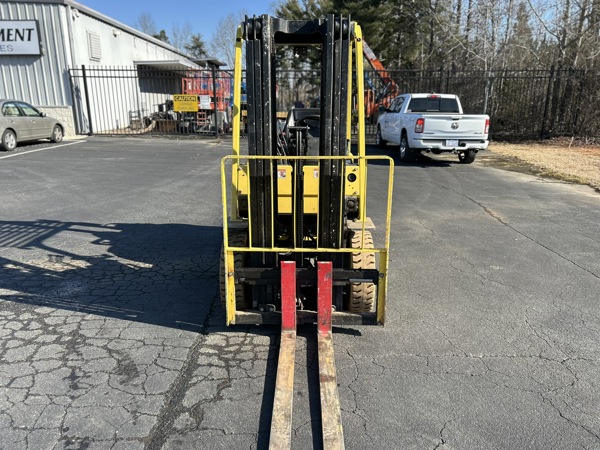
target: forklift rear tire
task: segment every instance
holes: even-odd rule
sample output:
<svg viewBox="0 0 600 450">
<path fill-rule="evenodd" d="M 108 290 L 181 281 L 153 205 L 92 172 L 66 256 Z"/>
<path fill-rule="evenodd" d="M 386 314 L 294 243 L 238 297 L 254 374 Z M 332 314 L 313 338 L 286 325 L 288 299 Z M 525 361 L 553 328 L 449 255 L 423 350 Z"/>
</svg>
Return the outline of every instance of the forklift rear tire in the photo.
<svg viewBox="0 0 600 450">
<path fill-rule="evenodd" d="M 353 313 L 361 313 L 374 311 L 376 295 L 376 286 L 372 283 L 351 283 L 351 289 L 349 307 L 349 311 Z M 366 253 L 359 252 L 351 254 L 352 258 L 351 265 L 351 269 L 376 269 L 376 264 L 375 253 Z M 374 248 L 373 238 L 370 231 L 364 230 L 364 243 L 362 243 L 363 231 L 355 231 L 351 239 L 351 248 L 361 248 L 361 243 L 366 248 Z"/>
<path fill-rule="evenodd" d="M 225 265 L 225 259 L 224 244 L 221 251 L 219 272 L 220 290 L 220 297 L 223 308 L 226 309 L 226 288 Z M 248 243 L 248 235 L 247 230 L 231 230 L 229 238 L 229 247 L 247 247 Z M 247 307 L 246 302 L 245 289 L 244 285 L 240 283 L 235 285 L 235 291 L 236 311 L 244 311 Z M 234 268 L 240 268 L 244 267 L 244 253 L 239 252 L 234 254 Z"/>
</svg>

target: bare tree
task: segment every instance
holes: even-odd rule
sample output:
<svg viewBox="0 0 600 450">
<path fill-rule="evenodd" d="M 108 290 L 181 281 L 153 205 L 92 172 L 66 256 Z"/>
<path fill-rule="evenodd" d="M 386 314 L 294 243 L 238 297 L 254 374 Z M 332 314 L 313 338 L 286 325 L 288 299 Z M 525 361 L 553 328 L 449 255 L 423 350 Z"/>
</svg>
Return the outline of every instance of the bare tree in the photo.
<svg viewBox="0 0 600 450">
<path fill-rule="evenodd" d="M 228 68 L 233 68 L 234 66 L 236 37 L 237 29 L 248 13 L 242 9 L 237 15 L 232 13 L 220 20 L 216 30 L 213 35 L 209 43 L 209 49 L 212 54 L 225 62 Z"/>
<path fill-rule="evenodd" d="M 516 7 L 515 18 L 511 25 L 507 35 L 501 48 L 502 54 L 503 67 L 510 69 L 521 69 L 546 68 L 547 64 L 540 55 L 534 37 L 534 31 L 530 24 L 528 6 L 522 0 Z"/>
<path fill-rule="evenodd" d="M 573 34 L 568 51 L 568 57 L 570 65 L 574 67 L 584 66 L 589 67 L 594 66 L 594 60 L 598 57 L 599 37 L 597 30 L 598 28 L 598 18 L 595 14 L 595 9 L 599 8 L 594 0 L 583 0 L 577 3 L 578 10 L 575 11 L 573 23 L 571 27 Z"/>
<path fill-rule="evenodd" d="M 172 32 L 170 40 L 171 44 L 176 48 L 182 51 L 185 49 L 186 44 L 188 44 L 191 38 L 192 34 L 192 27 L 190 23 L 186 23 L 180 27 L 177 23 L 172 28 Z"/>
<path fill-rule="evenodd" d="M 156 25 L 154 21 L 149 13 L 142 13 L 138 18 L 137 22 L 134 25 L 135 27 L 144 33 L 152 36 L 157 34 L 158 32 Z"/>
<path fill-rule="evenodd" d="M 600 18 L 598 14 L 599 2 L 595 0 L 563 0 L 547 3 L 542 0 L 528 0 L 532 13 L 543 32 L 544 39 L 554 44 L 555 52 L 554 60 L 559 67 L 593 67 L 596 63 L 600 41 L 598 30 Z"/>
<path fill-rule="evenodd" d="M 134 26 L 142 32 L 151 36 L 166 43 L 170 43 L 170 40 L 164 29 L 158 30 L 155 23 L 150 14 L 146 13 L 142 13 L 138 18 L 138 20 Z"/>
</svg>

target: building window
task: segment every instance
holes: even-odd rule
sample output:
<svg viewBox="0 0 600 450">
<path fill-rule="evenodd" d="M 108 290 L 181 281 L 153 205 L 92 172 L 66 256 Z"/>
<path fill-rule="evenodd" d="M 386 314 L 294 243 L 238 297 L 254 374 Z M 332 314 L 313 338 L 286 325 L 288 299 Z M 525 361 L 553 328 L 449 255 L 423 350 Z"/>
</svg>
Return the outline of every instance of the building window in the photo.
<svg viewBox="0 0 600 450">
<path fill-rule="evenodd" d="M 88 46 L 89 56 L 90 60 L 95 61 L 101 61 L 101 50 L 100 39 L 99 35 L 93 32 L 87 31 L 88 42 Z"/>
</svg>

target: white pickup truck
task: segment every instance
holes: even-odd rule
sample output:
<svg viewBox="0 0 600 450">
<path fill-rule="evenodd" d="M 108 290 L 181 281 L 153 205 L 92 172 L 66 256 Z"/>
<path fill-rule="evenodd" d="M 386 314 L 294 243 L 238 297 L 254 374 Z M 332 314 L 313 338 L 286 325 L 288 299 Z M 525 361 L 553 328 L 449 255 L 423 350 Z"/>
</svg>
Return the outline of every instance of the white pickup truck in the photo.
<svg viewBox="0 0 600 450">
<path fill-rule="evenodd" d="M 421 151 L 432 152 L 437 155 L 446 152 L 457 154 L 461 163 L 473 163 L 478 151 L 488 149 L 489 116 L 464 114 L 458 96 L 449 94 L 402 94 L 392 100 L 389 108 L 381 111 L 377 123 L 377 146 L 384 147 L 388 142 L 399 146 L 401 160 L 406 161 L 414 159 Z"/>
</svg>

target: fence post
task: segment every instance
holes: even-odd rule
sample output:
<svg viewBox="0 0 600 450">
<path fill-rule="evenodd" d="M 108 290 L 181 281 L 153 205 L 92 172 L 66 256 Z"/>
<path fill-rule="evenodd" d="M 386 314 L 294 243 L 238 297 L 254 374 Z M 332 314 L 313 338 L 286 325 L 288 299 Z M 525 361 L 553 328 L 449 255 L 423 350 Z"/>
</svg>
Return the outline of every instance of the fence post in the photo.
<svg viewBox="0 0 600 450">
<path fill-rule="evenodd" d="M 81 110 L 82 104 L 81 95 L 81 91 L 79 81 L 78 69 L 70 67 L 68 70 L 73 106 L 75 133 L 79 135 L 82 131 L 83 125 L 83 113 Z"/>
<path fill-rule="evenodd" d="M 216 78 L 216 69 L 214 65 L 212 67 L 212 74 L 213 96 L 213 107 L 215 119 L 215 124 L 214 122 L 215 130 L 215 136 L 217 139 L 219 134 L 218 129 L 218 105 L 217 101 Z"/>
<path fill-rule="evenodd" d="M 584 85 L 587 79 L 588 68 L 582 71 L 584 72 L 578 71 L 579 75 L 578 80 L 579 78 L 579 87 L 577 96 L 577 100 L 575 101 L 576 107 L 573 116 L 573 125 L 572 123 L 573 137 L 576 133 L 576 131 L 581 131 L 581 128 L 577 129 L 577 125 L 579 121 L 579 117 L 581 109 L 581 105 L 582 105 L 584 101 L 583 96 L 584 89 Z"/>
<path fill-rule="evenodd" d="M 84 94 L 86 103 L 86 107 L 88 116 L 88 135 L 93 135 L 93 131 L 91 113 L 91 107 L 89 99 L 89 94 L 88 90 L 86 70 L 85 65 L 82 65 L 82 70 L 84 89 Z"/>
<path fill-rule="evenodd" d="M 483 73 L 485 74 L 484 95 L 483 109 L 482 114 L 486 114 L 488 102 L 489 93 L 490 85 L 490 76 L 488 71 L 487 70 Z"/>
<path fill-rule="evenodd" d="M 554 65 L 551 65 L 550 71 L 547 88 L 544 110 L 541 126 L 540 135 L 540 139 L 544 139 L 545 130 L 545 126 L 548 112 L 552 86 L 554 75 Z"/>
</svg>

